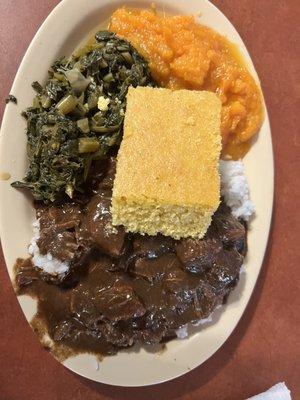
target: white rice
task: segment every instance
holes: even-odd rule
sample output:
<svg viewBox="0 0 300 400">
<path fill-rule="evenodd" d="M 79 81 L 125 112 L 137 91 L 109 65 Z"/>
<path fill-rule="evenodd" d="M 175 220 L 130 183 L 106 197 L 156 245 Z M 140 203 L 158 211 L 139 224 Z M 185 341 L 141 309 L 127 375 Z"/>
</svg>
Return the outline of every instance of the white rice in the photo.
<svg viewBox="0 0 300 400">
<path fill-rule="evenodd" d="M 243 264 L 240 269 L 240 274 L 245 273 L 246 273 L 246 268 L 245 264 Z"/>
<path fill-rule="evenodd" d="M 188 337 L 188 324 L 185 325 L 177 329 L 175 332 L 177 336 L 177 338 L 182 339 L 186 339 L 184 338 Z"/>
<path fill-rule="evenodd" d="M 189 335 L 189 324 L 185 324 L 185 325 L 179 328 L 175 331 L 177 338 L 182 339 L 184 339 L 188 337 Z M 192 325 L 196 327 L 202 325 L 204 325 L 212 321 L 212 314 L 206 318 L 201 319 L 193 323 Z M 220 307 L 219 305 L 216 309 Z"/>
<path fill-rule="evenodd" d="M 249 187 L 244 168 L 242 161 L 226 161 L 220 160 L 221 189 L 221 194 L 224 198 L 226 203 L 231 209 L 233 215 L 237 218 L 241 218 L 248 221 L 255 211 L 254 206 L 250 199 Z"/>
<path fill-rule="evenodd" d="M 32 260 L 35 266 L 42 269 L 45 272 L 52 275 L 58 275 L 63 274 L 69 270 L 69 263 L 61 261 L 55 258 L 49 253 L 44 255 L 40 253 L 39 248 L 37 244 L 37 240 L 39 239 L 40 235 L 40 224 L 38 219 L 33 224 L 34 235 L 28 248 L 29 254 L 33 255 Z"/>
<path fill-rule="evenodd" d="M 212 314 L 210 315 L 206 318 L 201 319 L 194 323 L 192 325 L 196 327 L 202 325 L 203 325 L 212 321 Z M 222 306 L 217 306 L 215 310 L 219 308 L 220 307 Z"/>
</svg>

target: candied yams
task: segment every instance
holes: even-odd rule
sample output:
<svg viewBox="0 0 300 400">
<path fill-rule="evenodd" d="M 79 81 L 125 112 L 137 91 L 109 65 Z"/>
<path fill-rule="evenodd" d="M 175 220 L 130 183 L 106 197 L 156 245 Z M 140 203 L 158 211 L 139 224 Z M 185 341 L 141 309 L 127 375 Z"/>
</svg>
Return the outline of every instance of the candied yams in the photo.
<svg viewBox="0 0 300 400">
<path fill-rule="evenodd" d="M 174 89 L 206 90 L 215 92 L 222 101 L 222 116 L 221 129 L 223 145 L 223 155 L 229 155 L 235 159 L 242 157 L 248 150 L 250 146 L 250 139 L 258 132 L 263 120 L 263 107 L 261 90 L 245 66 L 235 46 L 224 37 L 208 27 L 197 24 L 193 16 L 166 16 L 151 11 L 120 8 L 112 15 L 110 23 L 110 30 L 127 39 L 141 52 L 148 61 L 153 77 L 161 86 Z"/>
</svg>

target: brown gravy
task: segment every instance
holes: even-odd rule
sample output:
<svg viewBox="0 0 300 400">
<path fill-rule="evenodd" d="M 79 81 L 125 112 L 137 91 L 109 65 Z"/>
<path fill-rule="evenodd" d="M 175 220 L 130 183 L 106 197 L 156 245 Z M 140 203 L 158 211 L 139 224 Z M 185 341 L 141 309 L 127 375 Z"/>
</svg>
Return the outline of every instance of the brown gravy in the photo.
<svg viewBox="0 0 300 400">
<path fill-rule="evenodd" d="M 61 359 L 79 352 L 89 352 L 99 355 L 108 355 L 136 344 L 158 344 L 176 337 L 176 330 L 186 324 L 209 316 L 216 307 L 226 301 L 228 295 L 238 282 L 240 269 L 246 252 L 246 227 L 232 216 L 228 208 L 221 204 L 204 239 L 183 239 L 179 241 L 160 235 L 154 237 L 128 234 L 120 227 L 111 229 L 110 200 L 114 172 L 111 164 L 94 188 L 92 197 L 85 203 L 39 208 L 36 213 L 40 219 L 40 251 L 54 253 L 56 257 L 70 263 L 70 271 L 62 276 L 50 276 L 34 266 L 31 259 L 16 261 L 16 286 L 19 294 L 28 294 L 38 299 L 38 311 L 32 323 L 40 337 L 46 332 L 53 341 L 53 346 L 46 344 L 57 358 Z"/>
</svg>

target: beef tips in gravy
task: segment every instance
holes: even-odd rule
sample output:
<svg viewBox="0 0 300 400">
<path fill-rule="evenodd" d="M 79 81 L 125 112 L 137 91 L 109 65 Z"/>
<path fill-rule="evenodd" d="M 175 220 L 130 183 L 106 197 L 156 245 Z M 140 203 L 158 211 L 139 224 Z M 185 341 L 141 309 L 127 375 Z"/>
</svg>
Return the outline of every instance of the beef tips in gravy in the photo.
<svg viewBox="0 0 300 400">
<path fill-rule="evenodd" d="M 107 190 L 101 190 L 101 192 L 93 196 L 87 205 L 83 216 L 82 221 L 77 233 L 78 241 L 84 243 L 88 247 L 96 247 L 104 253 L 113 257 L 118 257 L 122 254 L 125 240 L 125 232 L 123 227 L 115 227 L 112 225 L 110 209 L 111 197 L 111 191 Z"/>
<path fill-rule="evenodd" d="M 229 208 L 221 204 L 206 235 L 202 240 L 190 239 L 176 240 L 160 235 L 154 237 L 125 233 L 123 227 L 112 227 L 110 210 L 111 194 L 115 163 L 112 158 L 103 173 L 103 167 L 93 181 L 93 192 L 88 200 L 75 204 L 37 208 L 37 216 L 40 221 L 40 238 L 37 243 L 42 254 L 50 253 L 61 261 L 70 262 L 70 272 L 58 279 L 49 279 L 32 265 L 31 260 L 18 260 L 16 270 L 16 283 L 19 293 L 28 293 L 38 298 L 38 311 L 37 316 L 56 345 L 64 345 L 75 352 L 87 351 L 99 354 L 112 354 L 135 343 L 154 344 L 176 336 L 175 331 L 187 323 L 208 317 L 214 309 L 225 301 L 229 293 L 237 283 L 246 250 L 246 226 L 231 215 Z"/>
</svg>

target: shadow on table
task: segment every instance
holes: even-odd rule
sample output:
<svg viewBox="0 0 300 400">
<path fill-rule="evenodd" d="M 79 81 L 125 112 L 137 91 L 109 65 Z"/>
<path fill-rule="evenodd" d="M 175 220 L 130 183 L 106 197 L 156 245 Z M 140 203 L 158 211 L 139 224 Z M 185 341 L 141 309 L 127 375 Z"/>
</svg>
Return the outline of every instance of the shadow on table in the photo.
<svg viewBox="0 0 300 400">
<path fill-rule="evenodd" d="M 267 268 L 269 257 L 269 250 L 272 244 L 272 231 L 271 231 L 268 245 L 263 264 L 263 267 L 253 294 L 244 314 L 232 334 L 226 342 L 213 356 L 200 366 L 181 377 L 165 383 L 142 388 L 135 388 L 117 387 L 90 381 L 86 378 L 78 377 L 80 381 L 94 391 L 107 397 L 107 398 L 119 400 L 120 399 L 124 400 L 141 399 L 146 400 L 159 399 L 170 400 L 178 398 L 188 392 L 191 392 L 202 386 L 226 366 L 232 357 L 238 345 L 242 339 L 253 317 L 263 288 L 267 272 Z"/>
</svg>

